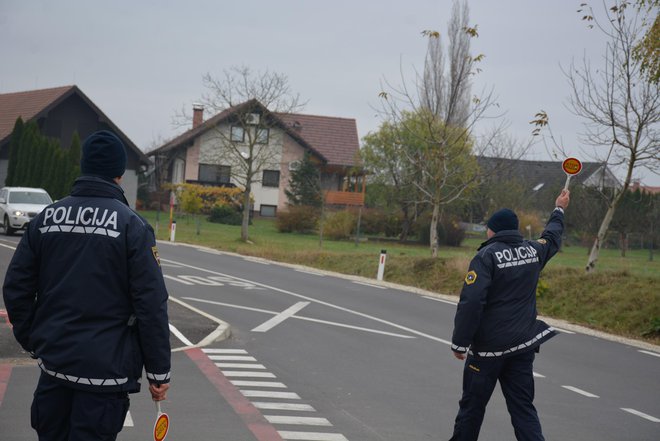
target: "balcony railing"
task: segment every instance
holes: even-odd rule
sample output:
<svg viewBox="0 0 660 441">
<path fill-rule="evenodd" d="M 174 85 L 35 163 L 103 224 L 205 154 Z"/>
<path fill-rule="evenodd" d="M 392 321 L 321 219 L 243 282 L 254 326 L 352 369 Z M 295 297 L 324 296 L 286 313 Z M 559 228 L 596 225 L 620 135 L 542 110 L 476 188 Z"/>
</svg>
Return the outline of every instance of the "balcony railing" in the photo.
<svg viewBox="0 0 660 441">
<path fill-rule="evenodd" d="M 343 205 L 360 206 L 364 206 L 364 200 L 365 196 L 364 193 L 356 192 L 332 191 L 325 191 L 325 203 L 329 205 Z"/>
</svg>

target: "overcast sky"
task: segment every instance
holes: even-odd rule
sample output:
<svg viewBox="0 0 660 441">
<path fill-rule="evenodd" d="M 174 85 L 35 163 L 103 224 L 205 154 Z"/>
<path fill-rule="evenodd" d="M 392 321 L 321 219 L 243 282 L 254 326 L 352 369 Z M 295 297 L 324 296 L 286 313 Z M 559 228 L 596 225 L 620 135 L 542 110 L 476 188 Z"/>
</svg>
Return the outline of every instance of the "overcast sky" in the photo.
<svg viewBox="0 0 660 441">
<path fill-rule="evenodd" d="M 422 69 L 427 40 L 420 33 L 427 29 L 439 30 L 444 36 L 451 11 L 452 0 L 262 0 L 240 1 L 204 0 L 110 0 L 1 0 L 0 5 L 0 93 L 4 93 L 75 84 L 143 150 L 148 150 L 161 140 L 168 139 L 183 130 L 172 125 L 172 116 L 183 107 L 189 108 L 203 94 L 202 77 L 206 72 L 219 76 L 225 68 L 244 65 L 256 71 L 270 70 L 287 75 L 291 86 L 308 103 L 302 113 L 355 118 L 360 138 L 379 127 L 380 120 L 376 113 L 383 79 L 399 84 L 402 69 L 411 82 L 414 68 Z M 493 88 L 510 124 L 510 134 L 525 142 L 533 131 L 529 122 L 541 108 L 549 114 L 555 135 L 560 136 L 568 153 L 582 157 L 577 136 L 582 129 L 580 121 L 565 108 L 569 90 L 560 68 L 586 56 L 598 62 L 604 50 L 604 38 L 594 30 L 588 30 L 577 11 L 582 0 L 470 0 L 470 23 L 478 25 L 479 37 L 472 42 L 473 54 L 486 54 L 472 92 L 477 93 L 484 87 Z M 529 159 L 551 159 L 542 143 L 537 143 Z M 660 178 L 646 174 L 642 180 L 649 185 L 660 185 Z"/>
</svg>

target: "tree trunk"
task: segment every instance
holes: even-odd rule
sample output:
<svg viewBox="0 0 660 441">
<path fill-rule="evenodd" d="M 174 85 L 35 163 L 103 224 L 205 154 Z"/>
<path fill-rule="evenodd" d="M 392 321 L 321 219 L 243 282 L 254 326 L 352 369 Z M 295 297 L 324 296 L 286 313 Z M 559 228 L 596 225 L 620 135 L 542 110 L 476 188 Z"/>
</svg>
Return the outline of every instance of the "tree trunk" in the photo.
<svg viewBox="0 0 660 441">
<path fill-rule="evenodd" d="M 439 243 L 438 239 L 437 228 L 439 220 L 440 214 L 439 215 L 440 209 L 440 204 L 434 204 L 433 209 L 430 228 L 430 243 L 432 255 L 434 258 L 438 256 Z"/>
<path fill-rule="evenodd" d="M 609 206 L 607 211 L 602 221 L 596 238 L 590 252 L 587 264 L 585 269 L 587 273 L 589 273 L 595 270 L 595 266 L 599 256 L 599 252 L 610 224 L 614 215 L 616 207 L 615 202 Z"/>
</svg>

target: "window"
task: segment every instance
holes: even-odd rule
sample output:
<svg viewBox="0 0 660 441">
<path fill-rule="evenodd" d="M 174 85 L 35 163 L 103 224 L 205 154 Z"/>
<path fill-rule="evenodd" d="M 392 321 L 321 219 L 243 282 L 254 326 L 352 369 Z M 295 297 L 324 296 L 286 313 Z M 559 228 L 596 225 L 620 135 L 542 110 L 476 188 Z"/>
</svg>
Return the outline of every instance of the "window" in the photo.
<svg viewBox="0 0 660 441">
<path fill-rule="evenodd" d="M 179 158 L 176 158 L 173 164 L 172 177 L 172 183 L 176 184 L 184 182 L 185 161 Z"/>
<path fill-rule="evenodd" d="M 280 173 L 279 171 L 271 170 L 264 170 L 263 172 L 262 185 L 265 187 L 279 187 Z"/>
<path fill-rule="evenodd" d="M 234 142 L 244 142 L 244 135 L 245 135 L 243 127 L 239 126 L 231 126 L 230 137 L 231 141 Z"/>
<path fill-rule="evenodd" d="M 268 144 L 269 136 L 269 129 L 267 128 L 260 128 L 256 129 L 256 143 L 261 144 Z"/>
<path fill-rule="evenodd" d="M 200 182 L 218 184 L 226 184 L 230 182 L 231 167 L 226 165 L 204 164 L 199 164 L 199 172 L 198 179 Z"/>
<path fill-rule="evenodd" d="M 277 207 L 273 205 L 263 205 L 263 203 L 260 207 L 260 216 L 263 217 L 275 217 L 276 215 L 276 211 Z"/>
</svg>

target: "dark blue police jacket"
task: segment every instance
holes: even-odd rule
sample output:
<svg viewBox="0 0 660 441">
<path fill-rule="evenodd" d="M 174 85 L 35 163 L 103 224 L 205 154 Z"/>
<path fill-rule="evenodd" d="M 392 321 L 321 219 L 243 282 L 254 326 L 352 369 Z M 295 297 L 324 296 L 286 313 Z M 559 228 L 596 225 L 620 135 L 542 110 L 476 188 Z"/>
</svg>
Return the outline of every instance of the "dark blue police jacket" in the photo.
<svg viewBox="0 0 660 441">
<path fill-rule="evenodd" d="M 546 264 L 559 250 L 563 228 L 563 211 L 557 207 L 553 212 L 540 239 L 533 241 L 525 240 L 517 230 L 500 231 L 481 245 L 477 254 L 470 263 L 456 312 L 452 342 L 452 350 L 461 353 L 468 352 L 478 358 L 503 357 L 532 350 L 556 334 L 556 330 L 537 319 L 536 290 L 540 273 Z"/>
<path fill-rule="evenodd" d="M 166 292 L 153 232 L 149 224 L 128 206 L 120 186 L 101 178 L 84 176 L 76 180 L 71 195 L 47 207 L 30 223 L 17 248 L 7 271 L 3 289 L 4 300 L 15 336 L 24 349 L 33 353 L 43 371 L 67 386 L 92 391 L 139 391 L 143 365 L 149 382 L 158 384 L 170 382 L 170 351 Z"/>
</svg>

